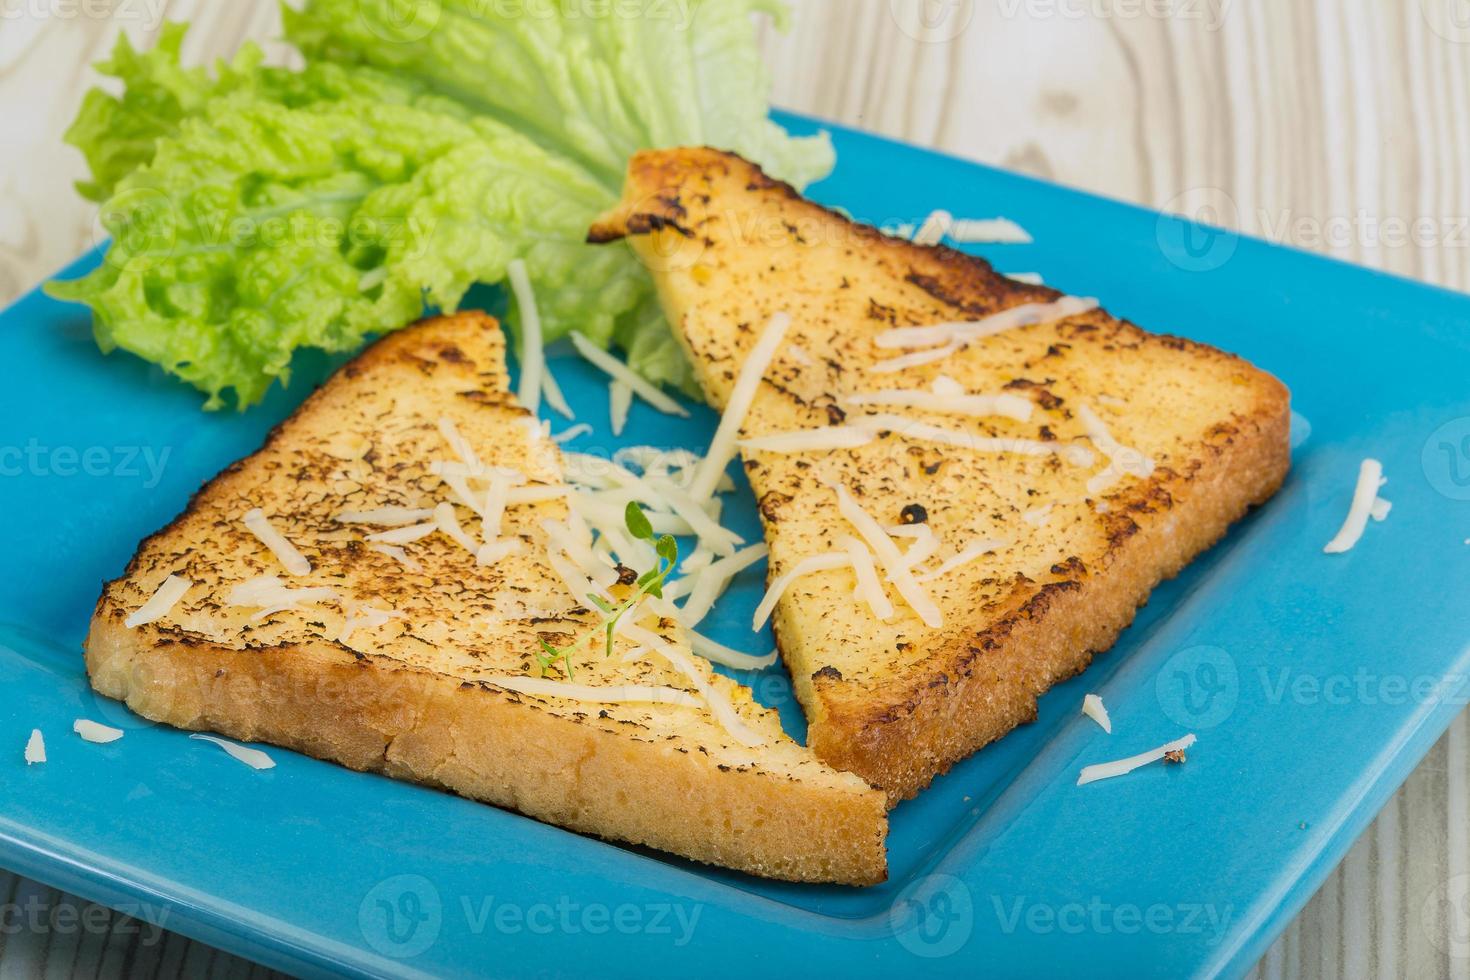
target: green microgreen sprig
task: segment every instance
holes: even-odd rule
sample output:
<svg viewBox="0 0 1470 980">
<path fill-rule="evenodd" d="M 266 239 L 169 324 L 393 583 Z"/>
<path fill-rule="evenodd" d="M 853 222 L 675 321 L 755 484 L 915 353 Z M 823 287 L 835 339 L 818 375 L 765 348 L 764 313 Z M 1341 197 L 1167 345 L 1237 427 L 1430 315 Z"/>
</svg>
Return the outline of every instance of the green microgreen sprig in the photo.
<svg viewBox="0 0 1470 980">
<path fill-rule="evenodd" d="M 572 656 L 601 632 L 605 638 L 605 656 L 612 656 L 617 626 L 623 617 L 641 603 L 646 596 L 662 598 L 664 585 L 678 563 L 678 547 L 675 538 L 667 534 L 656 537 L 650 521 L 636 502 L 629 502 L 625 510 L 625 525 L 636 540 L 653 541 L 656 555 L 654 567 L 637 576 L 633 595 L 620 604 L 614 605 L 595 593 L 586 596 L 602 616 L 600 625 L 564 647 L 556 647 L 539 637 L 541 652 L 536 655 L 543 677 L 547 676 L 558 662 L 564 665 L 566 679 L 573 679 L 574 670 Z"/>
</svg>

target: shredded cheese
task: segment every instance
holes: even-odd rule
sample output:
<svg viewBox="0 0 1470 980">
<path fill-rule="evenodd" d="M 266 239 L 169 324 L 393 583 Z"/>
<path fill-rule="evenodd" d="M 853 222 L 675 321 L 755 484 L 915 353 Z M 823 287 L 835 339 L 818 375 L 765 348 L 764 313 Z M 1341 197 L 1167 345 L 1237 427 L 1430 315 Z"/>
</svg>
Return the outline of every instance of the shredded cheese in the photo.
<svg viewBox="0 0 1470 980">
<path fill-rule="evenodd" d="M 826 426 L 807 430 L 796 430 L 771 434 L 739 441 L 739 447 L 749 452 L 792 453 L 814 452 L 856 448 L 869 444 L 876 438 L 876 434 L 850 426 Z"/>
<path fill-rule="evenodd" d="M 1014 221 L 1003 216 L 985 219 L 958 219 L 953 222 L 949 232 L 951 239 L 957 243 L 970 244 L 1033 244 L 1033 238 L 1025 229 Z"/>
<path fill-rule="evenodd" d="M 752 630 L 759 631 L 765 624 L 775 607 L 792 583 L 801 577 L 819 572 L 852 566 L 852 559 L 846 552 L 817 554 L 804 558 L 772 581 L 753 615 Z"/>
<path fill-rule="evenodd" d="M 27 765 L 41 764 L 47 761 L 43 735 L 39 729 L 33 729 L 26 744 L 24 752 L 24 758 Z"/>
<path fill-rule="evenodd" d="M 234 759 L 257 770 L 267 770 L 273 768 L 276 764 L 273 759 L 261 750 L 237 744 L 218 737 L 200 733 L 194 733 L 189 738 L 210 742 L 218 746 Z"/>
<path fill-rule="evenodd" d="M 558 698 L 604 704 L 638 703 L 645 704 L 661 704 L 698 709 L 704 709 L 704 701 L 684 691 L 664 686 L 621 685 L 605 686 L 592 686 L 557 680 L 521 677 L 495 677 L 484 679 L 487 683 L 511 692 L 539 697 Z"/>
<path fill-rule="evenodd" d="M 447 502 L 442 502 L 436 507 L 434 513 L 434 522 L 436 529 L 445 534 L 466 550 L 472 554 L 477 554 L 478 548 L 462 528 L 455 512 L 453 505 Z"/>
<path fill-rule="evenodd" d="M 935 569 L 918 576 L 917 582 L 926 583 L 942 577 L 959 568 L 969 564 L 988 554 L 1006 546 L 1007 542 L 988 539 L 980 539 L 972 543 L 956 555 L 943 562 Z"/>
<path fill-rule="evenodd" d="M 1035 527 L 1043 527 L 1050 522 L 1056 504 L 1047 504 L 1029 509 L 1022 514 L 1022 520 Z"/>
<path fill-rule="evenodd" d="M 124 621 L 125 628 L 131 629 L 158 620 L 172 609 L 192 585 L 191 581 L 175 574 L 169 574 L 146 602 Z"/>
<path fill-rule="evenodd" d="M 1099 305 L 1095 299 L 1068 296 L 1049 303 L 1026 303 L 1000 311 L 975 321 L 953 322 L 923 326 L 897 327 L 883 331 L 875 339 L 875 345 L 882 349 L 914 349 L 957 343 L 963 346 L 984 338 L 1022 327 L 1057 321 L 1091 311 Z"/>
<path fill-rule="evenodd" d="M 520 316 L 521 336 L 521 373 L 516 398 L 532 416 L 538 412 L 543 389 L 543 379 L 546 369 L 541 323 L 533 290 L 523 259 L 517 258 L 507 265 L 507 274 Z"/>
<path fill-rule="evenodd" d="M 559 434 L 553 437 L 553 442 L 559 445 L 567 443 L 581 436 L 593 433 L 593 427 L 586 423 L 580 423 L 570 427 Z"/>
<path fill-rule="evenodd" d="M 908 567 L 913 568 L 925 561 L 936 553 L 940 546 L 940 540 L 928 524 L 915 524 L 911 525 L 898 525 L 885 528 L 892 537 L 907 537 L 915 540 L 904 553 L 904 561 Z"/>
<path fill-rule="evenodd" d="M 346 618 L 338 640 L 344 644 L 349 641 L 353 633 L 360 629 L 370 630 L 379 628 L 394 619 L 402 617 L 402 613 L 394 610 L 384 610 L 371 607 L 362 607 L 356 609 Z"/>
<path fill-rule="evenodd" d="M 1097 723 L 1107 734 L 1112 734 L 1112 727 L 1109 715 L 1100 697 L 1094 694 L 1088 694 L 1084 697 L 1082 712 Z"/>
<path fill-rule="evenodd" d="M 660 655 L 687 678 L 705 700 L 714 715 L 732 738 L 749 748 L 766 745 L 768 740 L 748 727 L 722 692 L 717 689 L 684 653 L 652 631 L 628 622 L 623 632 L 636 643 L 644 645 Z"/>
<path fill-rule="evenodd" d="M 567 402 L 561 389 L 554 377 L 548 364 L 543 370 L 542 383 L 542 396 L 549 407 L 568 420 L 574 420 L 576 416 Z"/>
<path fill-rule="evenodd" d="M 1386 520 L 1390 514 L 1392 509 L 1392 503 L 1384 498 L 1379 497 L 1374 502 L 1370 511 L 1370 515 L 1375 522 L 1382 522 Z"/>
<path fill-rule="evenodd" d="M 571 488 L 567 486 L 537 485 L 521 487 L 512 487 L 507 494 L 507 506 L 515 506 L 539 503 L 568 496 L 571 492 Z"/>
<path fill-rule="evenodd" d="M 670 415 L 688 417 L 689 412 L 669 396 L 607 352 L 598 347 L 579 332 L 573 331 L 570 336 L 573 344 L 581 356 L 615 380 L 624 383 L 638 396 L 660 411 Z"/>
<path fill-rule="evenodd" d="M 1013 272 L 1006 273 L 1006 277 L 1011 280 L 1019 283 L 1038 286 L 1044 285 L 1044 278 L 1040 273 L 1034 272 Z"/>
<path fill-rule="evenodd" d="M 950 212 L 943 210 L 934 210 L 924 221 L 912 238 L 914 244 L 925 246 L 932 246 L 940 244 L 955 220 Z"/>
<path fill-rule="evenodd" d="M 244 515 L 245 527 L 272 552 L 289 574 L 298 576 L 309 574 L 312 569 L 310 562 L 277 530 L 272 526 L 260 508 L 253 508 Z"/>
<path fill-rule="evenodd" d="M 872 554 L 868 547 L 854 536 L 846 535 L 839 542 L 848 555 L 857 579 L 855 595 L 866 603 L 881 622 L 894 617 L 895 611 L 882 586 Z"/>
<path fill-rule="evenodd" d="M 371 543 L 379 543 L 391 545 L 400 545 L 414 542 L 422 539 L 436 532 L 438 528 L 437 523 L 424 523 L 375 533 L 367 536 L 366 540 Z M 431 518 L 435 512 L 430 511 Z"/>
<path fill-rule="evenodd" d="M 736 456 L 738 435 L 768 368 L 792 323 L 792 318 L 787 312 L 778 312 L 771 317 L 741 367 L 709 449 L 696 471 L 690 490 L 690 495 L 697 503 L 712 497 L 728 464 Z"/>
<path fill-rule="evenodd" d="M 394 559 L 411 572 L 423 572 L 423 566 L 416 560 L 408 555 L 402 547 L 387 544 L 372 543 L 368 545 L 369 550 L 382 554 Z"/>
<path fill-rule="evenodd" d="M 1116 440 L 1100 417 L 1087 404 L 1078 404 L 1078 415 L 1089 438 L 1109 460 L 1109 467 L 1090 478 L 1087 484 L 1088 493 L 1096 494 L 1110 487 L 1125 475 L 1132 475 L 1144 480 L 1153 474 L 1155 462 L 1134 448 L 1123 445 Z"/>
<path fill-rule="evenodd" d="M 1084 446 L 1019 438 L 979 436 L 965 431 L 952 429 L 920 422 L 900 416 L 881 414 L 853 417 L 848 424 L 871 433 L 891 432 L 905 439 L 934 442 L 983 453 L 1008 453 L 1035 456 L 1058 455 L 1074 465 L 1088 466 L 1095 460 L 1094 454 Z"/>
<path fill-rule="evenodd" d="M 773 665 L 778 658 L 777 651 L 773 650 L 766 656 L 754 656 L 734 650 L 690 629 L 686 629 L 694 653 L 712 662 L 738 670 L 762 670 Z"/>
<path fill-rule="evenodd" d="M 279 612 L 297 608 L 302 605 L 312 605 L 339 599 L 339 595 L 335 590 L 325 587 L 294 589 L 285 586 L 282 580 L 275 576 L 261 576 L 234 586 L 227 597 L 227 604 L 242 607 L 259 607 L 260 609 L 252 618 L 258 620 Z"/>
<path fill-rule="evenodd" d="M 768 556 L 768 547 L 764 544 L 758 544 L 740 550 L 700 570 L 689 598 L 679 612 L 679 621 L 688 628 L 696 626 L 707 615 L 735 575 Z"/>
<path fill-rule="evenodd" d="M 1342 554 L 1353 549 L 1364 533 L 1380 489 L 1384 483 L 1381 463 L 1375 459 L 1369 458 L 1362 461 L 1349 513 L 1337 535 L 1325 546 L 1324 552 L 1330 554 Z"/>
<path fill-rule="evenodd" d="M 865 511 L 844 485 L 833 483 L 831 487 L 837 495 L 839 511 L 858 531 L 883 567 L 887 577 L 914 612 L 932 629 L 943 625 L 942 613 L 914 578 L 893 540 L 879 523 Z"/>
<path fill-rule="evenodd" d="M 952 379 L 942 376 L 933 382 L 931 391 L 900 389 L 854 393 L 843 397 L 841 401 L 847 405 L 866 406 L 876 405 L 909 407 L 942 413 L 982 417 L 987 416 L 1002 416 L 1025 422 L 1031 419 L 1035 405 L 1027 398 L 1010 393 L 992 394 L 969 394 Z"/>
<path fill-rule="evenodd" d="M 524 543 L 520 538 L 503 538 L 484 544 L 478 549 L 476 554 L 477 564 L 483 567 L 493 566 L 505 558 L 523 551 Z"/>
<path fill-rule="evenodd" d="M 1101 780 L 1124 775 L 1144 766 L 1160 760 L 1170 753 L 1183 751 L 1196 743 L 1196 737 L 1193 733 L 1149 751 L 1124 759 L 1112 762 L 1087 766 L 1081 770 L 1077 783 L 1078 786 Z"/>
<path fill-rule="evenodd" d="M 438 429 L 455 454 L 467 468 L 463 475 L 479 475 L 483 465 L 471 445 L 462 435 L 453 419 L 446 417 L 440 417 L 437 422 Z"/>
<path fill-rule="evenodd" d="M 597 592 L 606 589 L 617 581 L 617 573 L 598 560 L 591 547 L 591 543 L 582 536 L 577 534 L 567 525 L 553 519 L 544 519 L 539 523 L 553 548 L 564 552 L 581 573 L 598 587 Z"/>
<path fill-rule="evenodd" d="M 621 436 L 626 427 L 631 408 L 633 396 L 633 389 L 624 382 L 615 379 L 610 381 L 608 386 L 610 427 L 614 437 Z"/>
<path fill-rule="evenodd" d="M 337 522 L 345 524 L 370 524 L 387 527 L 391 527 L 416 523 L 429 520 L 433 515 L 433 511 L 429 509 L 389 506 L 368 511 L 356 512 L 342 512 L 336 516 Z"/>
<path fill-rule="evenodd" d="M 97 723 L 87 719 L 75 719 L 72 730 L 85 741 L 97 744 L 107 744 L 122 738 L 124 734 L 123 730 Z"/>
<path fill-rule="evenodd" d="M 927 350 L 921 350 L 883 360 L 871 366 L 870 370 L 874 373 L 893 373 L 941 361 L 959 351 L 964 345 L 959 340 L 952 340 L 942 346 Z"/>
</svg>

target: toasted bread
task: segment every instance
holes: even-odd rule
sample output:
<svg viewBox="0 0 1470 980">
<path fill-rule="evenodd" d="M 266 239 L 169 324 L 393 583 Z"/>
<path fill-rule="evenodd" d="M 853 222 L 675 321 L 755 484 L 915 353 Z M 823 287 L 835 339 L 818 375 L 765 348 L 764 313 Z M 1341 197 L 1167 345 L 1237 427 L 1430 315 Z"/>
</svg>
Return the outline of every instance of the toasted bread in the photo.
<svg viewBox="0 0 1470 980">
<path fill-rule="evenodd" d="M 524 540 L 522 551 L 483 568 L 463 545 L 440 533 L 406 545 L 409 566 L 363 541 L 376 528 L 338 522 L 339 515 L 389 506 L 431 508 L 448 496 L 430 461 L 454 458 L 439 425 L 450 419 L 487 466 L 516 469 L 534 484 L 560 484 L 559 453 L 508 393 L 501 331 L 487 315 L 463 314 L 422 323 L 383 339 L 328 381 L 252 455 L 210 481 L 173 523 L 144 542 L 122 576 L 104 587 L 86 644 L 87 666 L 96 689 L 159 722 L 280 745 L 349 766 L 439 787 L 589 834 L 779 879 L 866 884 L 885 878 L 883 795 L 849 773 L 834 771 L 782 734 L 776 715 L 753 702 L 748 691 L 691 657 L 696 672 L 764 744 L 748 746 L 714 716 L 697 683 L 657 656 L 626 662 L 626 645 L 609 658 L 593 643 L 576 664 L 576 684 L 659 686 L 683 691 L 683 704 L 631 704 L 509 691 L 496 683 L 539 676 L 539 638 L 562 644 L 597 624 L 548 565 L 539 522 L 567 516 L 564 498 L 512 506 L 502 533 Z M 340 597 L 268 613 L 230 603 L 234 586 L 272 574 L 292 588 L 328 587 Z M 308 574 L 287 576 L 277 558 L 241 521 L 257 507 L 312 566 Z M 129 628 L 126 622 L 172 572 L 193 584 L 160 620 Z M 477 519 L 461 506 L 457 516 L 472 535 Z M 362 614 L 365 606 L 392 613 L 392 619 Z M 357 615 L 357 628 L 344 636 L 347 615 Z"/>
<path fill-rule="evenodd" d="M 1174 574 L 1280 486 L 1288 469 L 1289 395 L 1277 380 L 1236 357 L 1184 339 L 1152 334 L 1096 310 L 991 335 L 931 364 L 880 374 L 877 336 L 896 327 L 967 322 L 1025 303 L 1052 303 L 1061 294 L 1009 280 L 975 257 L 890 237 L 815 205 L 738 157 L 704 148 L 641 153 L 631 161 L 623 202 L 590 232 L 593 242 L 629 237 L 657 280 L 666 313 L 685 343 L 708 401 L 722 409 L 746 357 L 775 313 L 788 312 L 794 320 L 743 422 L 743 437 L 848 424 L 873 410 L 844 399 L 879 389 L 925 389 L 943 374 L 971 393 L 1019 393 L 1035 405 L 1029 421 L 905 408 L 875 410 L 973 434 L 1084 448 L 1096 461 L 1089 468 L 1062 457 L 958 448 L 889 431 L 865 446 L 807 453 L 744 452 L 744 465 L 761 506 L 773 578 L 813 553 L 834 551 L 854 527 L 839 513 L 832 485 L 843 484 L 882 525 L 926 518 L 950 556 L 978 538 L 1009 542 L 925 585 L 942 614 L 942 626 L 928 626 L 890 590 L 896 614 L 885 622 L 855 600 L 852 569 L 822 571 L 797 580 L 776 608 L 774 630 L 809 720 L 809 743 L 820 757 L 885 789 L 892 801 L 910 797 L 957 761 L 1036 715 L 1038 696 L 1112 645 L 1159 580 Z M 1153 467 L 1091 493 L 1087 486 L 1107 460 L 1087 433 L 1085 405 L 1120 443 L 1151 456 Z"/>
</svg>

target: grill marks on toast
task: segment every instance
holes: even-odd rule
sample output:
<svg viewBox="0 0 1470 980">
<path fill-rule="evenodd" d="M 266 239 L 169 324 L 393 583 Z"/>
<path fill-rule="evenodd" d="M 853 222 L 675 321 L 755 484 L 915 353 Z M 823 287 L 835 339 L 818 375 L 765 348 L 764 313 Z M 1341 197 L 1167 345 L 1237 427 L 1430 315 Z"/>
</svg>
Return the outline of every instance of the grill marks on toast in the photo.
<svg viewBox="0 0 1470 980">
<path fill-rule="evenodd" d="M 443 533 L 404 546 L 423 568 L 415 572 L 363 543 L 373 526 L 338 524 L 336 514 L 388 506 L 428 508 L 452 496 L 429 465 L 454 458 L 437 423 L 451 418 L 485 464 L 516 469 L 534 483 L 561 484 L 559 452 L 508 394 L 502 334 L 489 316 L 465 314 L 425 322 L 386 338 L 343 369 L 274 432 L 260 451 L 228 468 L 203 488 L 171 525 L 143 542 L 124 575 L 104 588 L 86 645 L 93 686 L 155 720 L 293 747 L 345 764 L 436 785 L 578 830 L 773 877 L 862 884 L 884 877 L 882 796 L 850 774 L 833 771 L 783 735 L 777 718 L 734 682 L 699 668 L 768 745 L 751 749 L 734 741 L 705 707 L 597 703 L 505 691 L 494 678 L 535 676 L 538 638 L 564 644 L 596 625 L 596 617 L 570 595 L 545 560 L 539 521 L 567 518 L 564 499 L 508 508 L 501 534 L 522 537 L 525 548 L 488 568 Z M 606 658 L 594 643 L 577 662 L 577 684 L 666 686 L 693 693 L 693 684 L 655 655 L 625 663 L 626 646 Z M 279 575 L 288 588 L 330 587 L 343 598 L 255 619 L 256 609 L 228 604 L 232 587 L 260 575 Z M 254 506 L 313 564 L 308 575 L 290 576 L 240 519 Z M 170 572 L 187 576 L 195 585 L 163 619 L 131 631 L 122 624 Z M 346 616 L 357 606 L 396 611 L 397 617 L 340 639 Z M 479 520 L 461 506 L 458 515 L 468 535 L 478 537 Z"/>
<path fill-rule="evenodd" d="M 1037 696 L 1111 645 L 1159 579 L 1173 574 L 1279 486 L 1287 469 L 1288 395 L 1279 382 L 1236 357 L 1179 338 L 1151 334 L 1099 310 L 986 338 L 937 363 L 889 374 L 872 370 L 893 352 L 873 343 L 886 329 L 976 319 L 1020 304 L 1054 302 L 1060 293 L 1006 279 L 978 259 L 885 236 L 809 202 L 739 158 L 708 149 L 640 153 L 631 163 L 623 204 L 592 230 L 594 241 L 628 235 L 652 271 L 710 403 L 723 406 L 739 367 L 769 316 L 783 310 L 795 320 L 741 432 L 746 437 L 835 424 L 871 410 L 843 404 L 843 395 L 886 387 L 927 388 L 943 374 L 973 393 L 1013 392 L 1034 401 L 1032 420 L 962 418 L 912 409 L 879 411 L 974 434 L 1094 446 L 1079 416 L 1083 403 L 1098 413 L 1119 443 L 1145 452 L 1158 466 L 1147 480 L 1128 476 L 1094 494 L 1085 485 L 1108 461 L 1082 468 L 1061 457 L 981 453 L 890 434 L 858 449 L 804 454 L 745 453 L 744 465 L 761 505 L 773 578 L 809 554 L 832 550 L 851 529 L 837 512 L 829 483 L 845 484 L 879 523 L 901 524 L 905 507 L 921 505 L 950 555 L 980 537 L 1015 543 L 926 585 L 945 615 L 942 628 L 928 630 L 906 607 L 884 624 L 853 600 L 850 569 L 800 578 L 776 609 L 775 632 L 809 719 L 810 743 L 824 759 L 861 774 L 897 800 L 913 795 L 960 758 L 1035 715 Z M 1034 524 L 1025 514 L 1049 505 L 1048 520 Z M 682 231 L 670 232 L 664 219 L 677 215 Z"/>
</svg>

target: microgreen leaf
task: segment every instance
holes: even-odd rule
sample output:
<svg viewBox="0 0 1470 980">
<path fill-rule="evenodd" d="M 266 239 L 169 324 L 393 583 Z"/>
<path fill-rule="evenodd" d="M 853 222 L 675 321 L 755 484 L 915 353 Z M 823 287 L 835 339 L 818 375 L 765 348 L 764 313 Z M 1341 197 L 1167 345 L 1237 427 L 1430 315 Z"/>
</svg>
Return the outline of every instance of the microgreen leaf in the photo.
<svg viewBox="0 0 1470 980">
<path fill-rule="evenodd" d="M 654 536 L 653 528 L 649 520 L 637 503 L 630 500 L 625 510 L 625 523 L 629 531 L 637 540 L 652 540 Z"/>
</svg>

